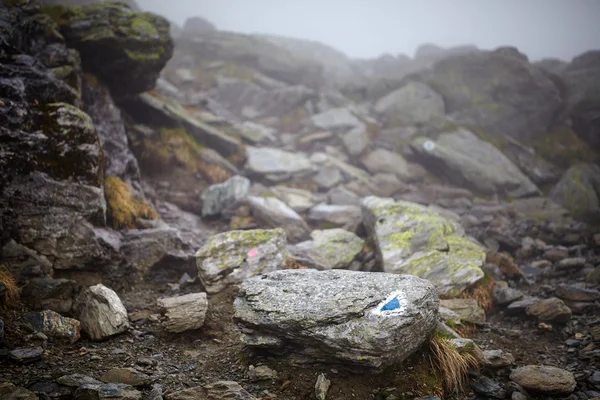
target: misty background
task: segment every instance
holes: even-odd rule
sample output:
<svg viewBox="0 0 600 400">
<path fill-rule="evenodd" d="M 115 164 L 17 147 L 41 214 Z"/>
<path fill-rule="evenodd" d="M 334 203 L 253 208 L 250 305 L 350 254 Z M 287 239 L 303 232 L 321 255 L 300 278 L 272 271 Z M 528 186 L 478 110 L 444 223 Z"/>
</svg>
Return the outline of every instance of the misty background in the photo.
<svg viewBox="0 0 600 400">
<path fill-rule="evenodd" d="M 354 58 L 375 58 L 385 53 L 413 55 L 419 45 L 431 43 L 446 47 L 472 43 L 482 49 L 490 49 L 507 45 L 515 46 L 534 60 L 545 58 L 560 58 L 566 61 L 588 50 L 600 48 L 600 0 L 418 0 L 245 0 L 138 0 L 138 4 L 145 10 L 161 14 L 182 27 L 188 17 L 201 16 L 215 24 L 218 29 L 246 33 L 266 33 L 319 41 L 334 47 Z"/>
</svg>

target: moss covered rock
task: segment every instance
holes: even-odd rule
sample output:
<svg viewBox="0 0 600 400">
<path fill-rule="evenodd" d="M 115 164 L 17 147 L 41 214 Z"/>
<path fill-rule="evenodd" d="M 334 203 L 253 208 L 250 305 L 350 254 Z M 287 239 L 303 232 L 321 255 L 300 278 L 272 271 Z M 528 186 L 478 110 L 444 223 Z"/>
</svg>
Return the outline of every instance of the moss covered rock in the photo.
<svg viewBox="0 0 600 400">
<path fill-rule="evenodd" d="M 454 296 L 483 279 L 484 274 L 481 268 L 485 260 L 485 253 L 479 245 L 466 237 L 461 226 L 455 222 L 444 218 L 426 207 L 413 203 L 369 196 L 363 199 L 363 213 L 365 217 L 365 226 L 374 239 L 378 257 L 385 272 L 415 275 L 433 282 L 441 296 Z"/>
<path fill-rule="evenodd" d="M 237 284 L 254 275 L 270 272 L 284 268 L 288 257 L 288 251 L 286 245 L 286 234 L 282 228 L 263 230 L 230 231 L 210 237 L 197 253 L 196 257 L 199 277 L 209 294 L 218 292 L 233 284 Z"/>
<path fill-rule="evenodd" d="M 600 201 L 599 197 L 600 189 L 600 166 L 593 164 L 577 164 L 566 171 L 560 180 L 551 190 L 549 194 L 550 199 L 569 210 L 573 217 L 587 222 L 600 223 Z"/>
<path fill-rule="evenodd" d="M 324 257 L 332 268 L 343 268 L 348 267 L 357 255 L 363 250 L 364 244 L 364 240 L 360 239 L 355 233 L 338 228 L 316 231 L 311 234 L 316 251 Z"/>
<path fill-rule="evenodd" d="M 132 11 L 124 2 L 107 2 L 83 6 L 47 6 L 43 8 L 58 24 L 61 32 L 69 45 L 79 51 L 85 68 L 99 77 L 107 83 L 115 97 L 138 93 L 152 89 L 160 72 L 173 53 L 173 43 L 169 31 L 170 24 L 165 18 L 149 13 L 140 13 Z"/>
</svg>

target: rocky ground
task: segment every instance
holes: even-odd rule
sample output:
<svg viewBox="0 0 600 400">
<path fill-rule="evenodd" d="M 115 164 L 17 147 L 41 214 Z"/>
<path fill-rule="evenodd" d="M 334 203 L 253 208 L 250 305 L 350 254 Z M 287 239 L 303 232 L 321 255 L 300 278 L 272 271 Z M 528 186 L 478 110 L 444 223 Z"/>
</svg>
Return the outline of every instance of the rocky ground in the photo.
<svg viewBox="0 0 600 400">
<path fill-rule="evenodd" d="M 469 46 L 447 49 L 424 45 L 414 57 L 355 61 L 326 46 L 293 39 L 223 32 L 201 18 L 191 18 L 182 30 L 160 17 L 120 3 L 31 1 L 0 3 L 0 399 L 334 399 L 491 398 L 495 399 L 562 398 L 581 400 L 600 398 L 600 173 L 597 136 L 598 51 L 590 51 L 567 63 L 554 60 L 532 63 L 514 47 L 485 51 Z"/>
</svg>

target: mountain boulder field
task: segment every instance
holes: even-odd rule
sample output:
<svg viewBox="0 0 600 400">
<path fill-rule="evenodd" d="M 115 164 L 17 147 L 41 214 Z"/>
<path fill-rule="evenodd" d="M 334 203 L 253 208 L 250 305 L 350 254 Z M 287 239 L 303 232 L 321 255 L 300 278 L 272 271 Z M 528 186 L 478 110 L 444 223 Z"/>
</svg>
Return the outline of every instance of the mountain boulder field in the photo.
<svg viewBox="0 0 600 400">
<path fill-rule="evenodd" d="M 132 2 L 7 0 L 0 3 L 0 399 L 239 400 L 560 399 L 600 399 L 600 50 L 591 50 L 569 60 L 533 60 L 513 46 L 485 50 L 469 45 L 447 49 L 424 43 L 414 57 L 392 56 L 357 61 L 324 44 L 281 36 L 227 32 L 201 17 L 190 17 L 182 28 Z"/>
</svg>

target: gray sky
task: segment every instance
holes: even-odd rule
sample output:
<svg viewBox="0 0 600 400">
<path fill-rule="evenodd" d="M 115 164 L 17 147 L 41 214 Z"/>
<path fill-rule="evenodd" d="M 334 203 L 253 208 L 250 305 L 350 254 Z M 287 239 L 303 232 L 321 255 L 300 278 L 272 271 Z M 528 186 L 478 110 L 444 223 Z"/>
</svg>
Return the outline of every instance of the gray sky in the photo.
<svg viewBox="0 0 600 400">
<path fill-rule="evenodd" d="M 219 29 L 251 33 L 269 33 L 321 41 L 338 49 L 353 57 L 370 58 L 385 53 L 405 53 L 412 56 L 416 47 L 426 42 L 440 45 L 444 47 L 463 44 L 474 44 L 487 50 L 506 44 L 516 46 L 531 58 L 556 57 L 568 60 L 587 50 L 600 48 L 600 0 L 137 0 L 142 8 L 164 15 L 181 26 L 188 16 L 200 15 L 215 23 Z"/>
</svg>

